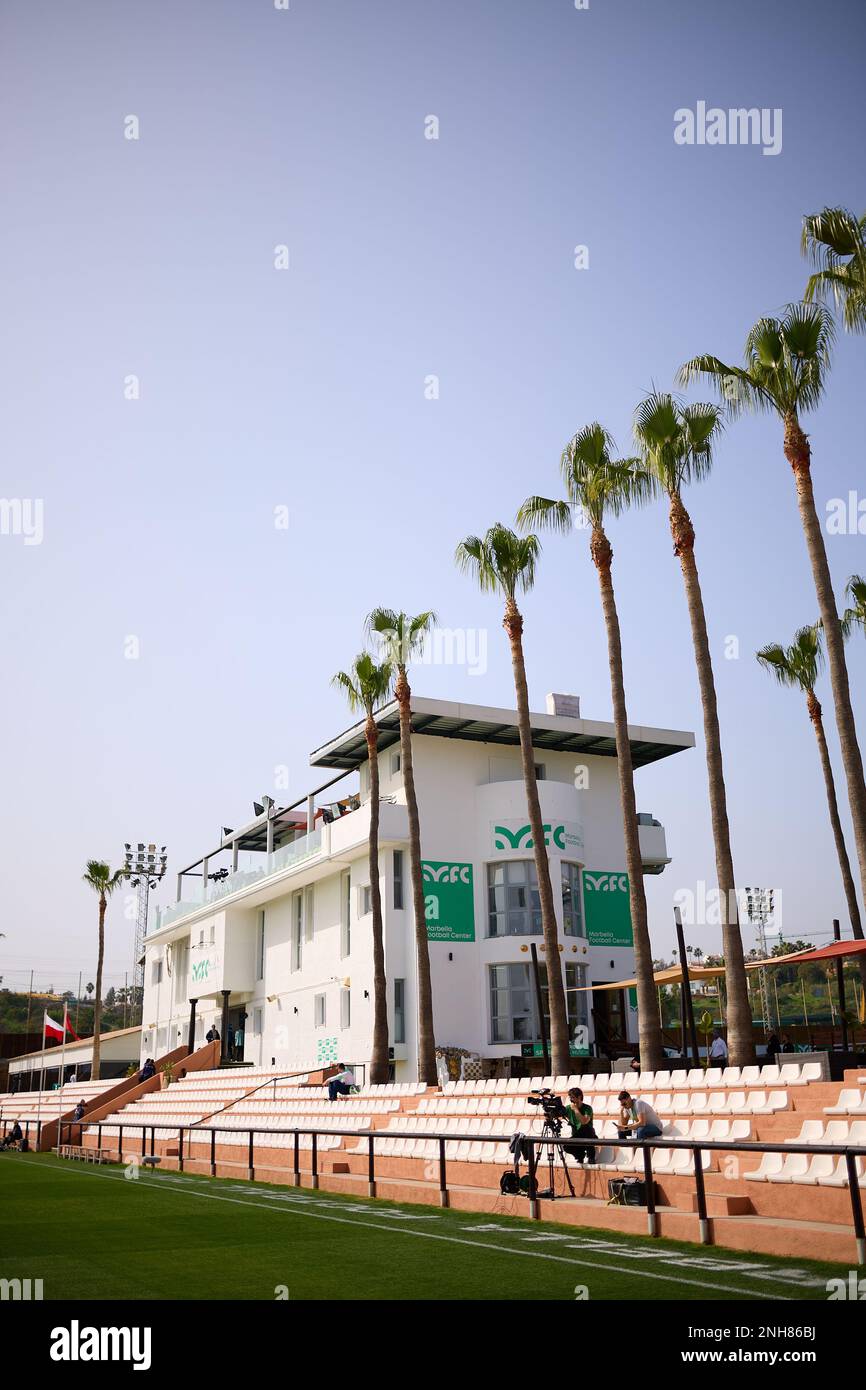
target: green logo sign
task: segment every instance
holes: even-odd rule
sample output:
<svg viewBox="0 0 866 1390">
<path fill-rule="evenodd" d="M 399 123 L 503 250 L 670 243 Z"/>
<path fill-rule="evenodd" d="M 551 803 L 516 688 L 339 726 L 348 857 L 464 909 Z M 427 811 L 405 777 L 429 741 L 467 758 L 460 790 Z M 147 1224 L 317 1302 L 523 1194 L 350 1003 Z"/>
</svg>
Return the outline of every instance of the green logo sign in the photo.
<svg viewBox="0 0 866 1390">
<path fill-rule="evenodd" d="M 493 842 L 495 850 L 510 852 L 534 850 L 534 843 L 530 823 L 510 822 L 492 824 Z M 552 846 L 562 852 L 582 850 L 584 846 L 582 827 L 578 824 L 566 822 L 543 824 L 545 846 Z"/>
<path fill-rule="evenodd" d="M 471 864 L 436 861 L 422 861 L 425 899 L 425 916 L 429 941 L 470 942 L 475 941 L 473 872 Z"/>
<path fill-rule="evenodd" d="M 634 946 L 630 912 L 630 899 L 628 875 L 620 871 L 593 871 L 583 870 L 582 875 L 587 937 L 588 944 L 604 946 Z"/>
</svg>

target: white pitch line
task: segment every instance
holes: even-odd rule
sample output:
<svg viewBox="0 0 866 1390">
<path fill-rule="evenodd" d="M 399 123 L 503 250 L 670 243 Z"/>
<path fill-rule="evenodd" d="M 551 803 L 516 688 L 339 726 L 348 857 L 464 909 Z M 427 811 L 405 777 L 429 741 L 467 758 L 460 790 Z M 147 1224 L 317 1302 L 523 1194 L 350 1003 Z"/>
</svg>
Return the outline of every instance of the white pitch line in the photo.
<svg viewBox="0 0 866 1390">
<path fill-rule="evenodd" d="M 289 1215 L 299 1215 L 345 1225 L 358 1226 L 476 1248 L 492 1250 L 497 1252 L 599 1270 L 640 1276 L 664 1282 L 773 1301 L 795 1301 L 787 1296 L 742 1288 L 736 1288 L 703 1280 L 690 1280 L 679 1276 L 654 1273 L 643 1268 L 616 1265 L 499 1245 L 492 1242 L 474 1240 L 427 1231 L 416 1231 L 376 1222 L 302 1210 L 303 1199 L 295 1205 L 282 1207 L 245 1198 L 234 1198 L 193 1188 L 184 1194 Z M 97 1169 L 87 1174 L 82 1167 L 80 1176 L 103 1178 L 116 1181 L 129 1181 L 122 1176 L 102 1172 Z M 167 1185 L 167 1191 L 183 1194 L 186 1183 Z M 60 1164 L 52 1164 L 50 1169 L 55 1170 Z M 768 1266 L 768 1275 L 773 1272 Z"/>
</svg>

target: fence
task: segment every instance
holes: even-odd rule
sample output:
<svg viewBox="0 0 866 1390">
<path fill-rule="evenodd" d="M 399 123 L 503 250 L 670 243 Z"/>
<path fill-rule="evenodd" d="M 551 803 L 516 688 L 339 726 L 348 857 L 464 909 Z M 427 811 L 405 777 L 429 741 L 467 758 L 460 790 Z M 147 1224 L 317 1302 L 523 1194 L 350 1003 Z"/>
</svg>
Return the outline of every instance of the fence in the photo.
<svg viewBox="0 0 866 1390">
<path fill-rule="evenodd" d="M 702 1154 L 717 1151 L 760 1155 L 766 1153 L 836 1156 L 845 1158 L 858 1263 L 866 1264 L 866 1236 L 857 1160 L 866 1157 L 866 1146 L 828 1145 L 734 1141 L 691 1140 L 664 1136 L 646 1140 L 619 1138 L 613 1147 L 640 1149 L 643 1153 L 644 1176 L 646 1184 L 648 1233 L 655 1237 L 658 1233 L 652 1154 L 655 1149 L 687 1150 L 691 1153 L 700 1243 L 712 1244 L 712 1231 L 708 1215 Z M 323 1135 L 366 1139 L 368 1196 L 376 1197 L 375 1145 L 378 1138 L 435 1141 L 438 1145 L 439 1204 L 446 1208 L 449 1204 L 446 1144 L 463 1142 L 502 1143 L 504 1138 L 492 1139 L 490 1134 L 468 1134 L 355 1130 L 335 1130 L 325 1127 L 302 1126 L 278 1130 L 243 1126 L 239 1131 L 247 1135 L 247 1167 L 250 1180 L 255 1180 L 255 1135 L 286 1135 L 293 1148 L 293 1185 L 301 1186 L 300 1136 L 311 1135 L 311 1187 L 319 1187 L 318 1138 Z M 184 1136 L 188 1134 L 198 1139 L 210 1133 L 210 1171 L 215 1176 L 217 1133 L 238 1134 L 238 1128 L 115 1123 L 109 1119 L 110 1128 L 120 1130 L 120 1152 L 123 1147 L 123 1131 L 131 1131 L 140 1137 L 140 1157 L 147 1157 L 148 1137 L 150 1133 L 150 1156 L 155 1157 L 155 1131 L 178 1133 L 178 1170 L 184 1172 Z M 561 1138 L 526 1135 L 529 1151 L 528 1167 L 531 1193 L 536 1194 L 540 1147 L 562 1144 Z M 79 1141 L 86 1122 L 63 1121 L 58 1136 L 59 1145 L 77 1129 Z M 537 1195 L 529 1195 L 529 1219 L 540 1219 L 540 1200 Z M 102 1122 L 97 1124 L 97 1149 L 102 1147 Z M 611 1147 L 599 1137 L 593 1147 Z"/>
</svg>

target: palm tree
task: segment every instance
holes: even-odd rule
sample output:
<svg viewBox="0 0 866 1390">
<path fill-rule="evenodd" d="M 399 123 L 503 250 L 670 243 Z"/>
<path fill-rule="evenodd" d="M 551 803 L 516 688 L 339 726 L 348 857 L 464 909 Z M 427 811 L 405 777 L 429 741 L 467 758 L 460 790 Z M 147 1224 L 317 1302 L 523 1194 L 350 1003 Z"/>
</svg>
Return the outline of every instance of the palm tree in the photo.
<svg viewBox="0 0 866 1390">
<path fill-rule="evenodd" d="M 429 950 L 421 859 L 420 823 L 413 768 L 411 712 L 411 691 L 406 668 L 437 619 L 432 610 L 413 616 L 385 608 L 377 608 L 367 618 L 367 629 L 370 636 L 377 636 L 383 643 L 383 654 L 396 672 L 394 691 L 399 710 L 401 767 L 406 797 L 409 834 L 409 859 L 415 929 L 418 1013 L 418 1080 L 430 1085 L 436 1085 L 436 1055 Z"/>
<path fill-rule="evenodd" d="M 123 872 L 119 870 L 112 872 L 109 865 L 103 861 L 89 860 L 82 880 L 99 895 L 98 918 L 98 952 L 95 991 L 93 1009 L 93 1030 L 91 1080 L 100 1079 L 100 1040 L 102 1005 L 102 987 L 104 952 L 104 926 L 108 899 L 123 880 Z"/>
<path fill-rule="evenodd" d="M 369 864 L 372 917 L 374 1010 L 370 1076 L 371 1085 L 387 1083 L 389 1068 L 389 1049 L 386 982 L 379 865 L 379 816 L 380 812 L 378 746 L 378 732 L 373 711 L 389 697 L 393 673 L 389 662 L 378 664 L 368 652 L 362 652 L 355 659 L 349 672 L 340 671 L 332 679 L 332 684 L 342 690 L 352 711 L 364 710 L 370 784 Z"/>
<path fill-rule="evenodd" d="M 846 586 L 846 595 L 851 603 L 844 612 L 841 621 L 843 636 L 847 639 L 857 627 L 866 634 L 866 580 L 857 575 L 852 575 Z"/>
<path fill-rule="evenodd" d="M 591 525 L 590 553 L 597 570 L 607 639 L 621 807 L 630 893 L 630 908 L 634 945 L 641 1066 L 648 1071 L 661 1067 L 663 1054 L 658 998 L 655 986 L 640 847 L 623 673 L 620 629 L 612 579 L 613 551 L 603 525 L 606 510 L 616 516 L 630 504 L 645 501 L 652 493 L 652 480 L 636 458 L 614 459 L 615 445 L 609 433 L 594 422 L 575 435 L 562 453 L 561 470 L 568 500 L 554 500 L 538 496 L 529 497 L 520 509 L 517 519 L 522 526 L 540 524 L 567 534 L 573 528 L 575 511 Z"/>
<path fill-rule="evenodd" d="M 845 208 L 824 208 L 821 213 L 805 217 L 802 234 L 801 248 L 815 266 L 820 267 L 808 280 L 804 297 L 806 301 L 833 299 L 837 308 L 841 306 L 845 328 L 851 332 L 866 332 L 866 216 L 859 219 Z"/>
<path fill-rule="evenodd" d="M 568 1074 L 570 1066 L 567 1008 L 560 961 L 560 950 L 549 864 L 536 776 L 523 646 L 523 618 L 517 603 L 517 594 L 533 588 L 540 545 L 536 535 L 519 536 L 501 523 L 495 523 L 482 538 L 471 534 L 458 545 L 455 557 L 458 567 L 475 578 L 481 591 L 497 593 L 504 599 L 503 625 L 509 639 L 516 696 L 523 776 L 532 837 L 547 969 L 547 984 L 550 1027 L 551 1063 L 555 1074 Z"/>
<path fill-rule="evenodd" d="M 864 936 L 856 889 L 839 814 L 834 778 L 823 722 L 821 705 L 815 694 L 815 687 L 823 662 L 821 631 L 817 625 L 801 627 L 788 648 L 776 643 L 770 643 L 755 653 L 759 664 L 777 679 L 780 685 L 801 690 L 806 698 L 807 710 L 815 731 L 824 780 L 830 818 L 853 935 L 860 940 Z M 861 961 L 861 972 L 866 986 L 866 961 Z"/>
<path fill-rule="evenodd" d="M 699 575 L 694 552 L 695 534 L 691 519 L 682 499 L 682 487 L 705 477 L 711 470 L 713 449 L 723 427 L 721 409 L 711 404 L 682 405 L 671 394 L 653 392 L 638 405 L 635 415 L 635 435 L 645 467 L 669 499 L 669 523 L 675 553 L 680 562 L 691 629 L 702 709 L 710 806 L 720 903 L 728 1001 L 727 1020 L 729 1050 L 732 1064 L 742 1066 L 754 1062 L 752 1016 L 739 922 L 716 694 L 708 633 Z"/>
<path fill-rule="evenodd" d="M 710 354 L 693 358 L 680 369 L 680 379 L 686 383 L 699 376 L 714 381 L 735 416 L 748 407 L 778 414 L 784 426 L 783 450 L 794 474 L 799 511 L 811 565 L 825 641 L 841 754 L 845 772 L 862 888 L 866 888 L 866 786 L 851 701 L 843 635 L 835 599 L 821 523 L 816 509 L 811 477 L 811 448 L 799 421 L 801 412 L 814 408 L 822 397 L 835 326 L 827 310 L 816 304 L 789 304 L 782 319 L 763 318 L 751 329 L 746 342 L 745 367 L 732 367 Z"/>
</svg>

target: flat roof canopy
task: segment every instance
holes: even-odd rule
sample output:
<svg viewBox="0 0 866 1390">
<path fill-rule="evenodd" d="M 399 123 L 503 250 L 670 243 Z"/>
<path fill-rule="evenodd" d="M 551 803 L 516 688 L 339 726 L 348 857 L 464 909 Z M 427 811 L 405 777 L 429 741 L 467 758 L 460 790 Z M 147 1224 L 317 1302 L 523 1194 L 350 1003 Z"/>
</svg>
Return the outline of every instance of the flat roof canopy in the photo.
<svg viewBox="0 0 866 1390">
<path fill-rule="evenodd" d="M 514 712 L 413 697 L 411 704 L 413 733 L 484 743 L 510 748 L 519 748 L 519 732 Z M 532 745 L 540 750 L 560 751 L 583 755 L 616 757 L 613 723 L 531 713 Z M 687 732 L 630 726 L 629 734 L 633 763 L 639 767 L 694 746 L 694 735 Z M 310 765 L 354 770 L 368 760 L 363 720 L 311 754 Z M 375 714 L 378 733 L 377 745 L 380 752 L 399 742 L 399 713 L 396 701 L 392 701 Z"/>
</svg>

